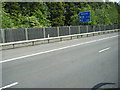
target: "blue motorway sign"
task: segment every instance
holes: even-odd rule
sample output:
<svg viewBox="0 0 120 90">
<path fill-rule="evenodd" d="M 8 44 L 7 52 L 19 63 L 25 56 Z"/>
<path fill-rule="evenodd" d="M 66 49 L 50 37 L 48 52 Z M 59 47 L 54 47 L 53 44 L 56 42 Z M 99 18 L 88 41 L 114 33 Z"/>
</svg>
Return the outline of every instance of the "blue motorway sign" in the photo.
<svg viewBox="0 0 120 90">
<path fill-rule="evenodd" d="M 83 12 L 79 13 L 79 18 L 80 22 L 90 22 L 90 11 L 85 11 L 87 12 Z"/>
</svg>

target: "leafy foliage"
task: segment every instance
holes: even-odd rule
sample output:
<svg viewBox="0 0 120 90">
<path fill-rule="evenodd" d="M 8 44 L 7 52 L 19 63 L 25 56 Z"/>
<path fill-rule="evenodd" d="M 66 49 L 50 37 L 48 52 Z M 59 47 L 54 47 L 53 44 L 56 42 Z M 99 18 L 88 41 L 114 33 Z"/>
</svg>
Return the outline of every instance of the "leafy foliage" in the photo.
<svg viewBox="0 0 120 90">
<path fill-rule="evenodd" d="M 120 22 L 120 7 L 117 3 L 111 2 L 106 2 L 108 3 L 102 2 L 4 2 L 2 7 L 3 11 L 1 12 L 0 13 L 2 16 L 2 28 L 24 28 L 41 27 L 58 26 L 67 26 L 74 25 L 72 26 L 79 25 L 104 25 L 119 24 Z M 90 11 L 91 13 L 91 22 L 85 23 L 80 23 L 79 21 L 79 17 L 78 13 L 83 12 L 85 11 Z"/>
<path fill-rule="evenodd" d="M 2 15 L 2 28 L 13 28 L 14 26 L 14 20 L 10 18 L 10 16 L 7 12 L 6 14 L 3 10 Z"/>
<path fill-rule="evenodd" d="M 65 8 L 64 7 L 64 3 L 60 2 L 59 3 L 57 2 L 49 2 L 47 3 L 49 10 L 50 14 L 50 18 L 49 18 L 51 22 L 52 26 L 64 26 L 64 22 L 65 18 L 64 14 Z"/>
</svg>

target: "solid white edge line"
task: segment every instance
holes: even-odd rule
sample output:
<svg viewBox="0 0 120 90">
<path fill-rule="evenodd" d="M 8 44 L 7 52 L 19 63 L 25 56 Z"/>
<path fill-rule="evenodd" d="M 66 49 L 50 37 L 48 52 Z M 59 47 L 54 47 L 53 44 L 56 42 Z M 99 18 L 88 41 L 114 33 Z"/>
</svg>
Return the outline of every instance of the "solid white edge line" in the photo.
<svg viewBox="0 0 120 90">
<path fill-rule="evenodd" d="M 77 44 L 69 46 L 64 47 L 51 50 L 42 52 L 40 52 L 28 55 L 18 57 L 14 58 L 1 61 L 0 62 L 1 63 L 3 63 L 15 60 L 29 57 L 43 54 L 55 51 L 62 50 L 64 49 L 73 47 L 86 44 L 94 42 L 103 40 L 112 38 L 120 36 L 120 35 L 117 35 L 113 36 L 104 38 L 91 41 Z"/>
<path fill-rule="evenodd" d="M 109 49 L 111 48 L 109 47 L 110 48 L 106 48 L 99 51 L 100 53 Z"/>
<path fill-rule="evenodd" d="M 18 82 L 17 82 L 10 84 L 0 88 L 0 90 L 7 88 L 14 86 L 18 84 Z"/>
</svg>

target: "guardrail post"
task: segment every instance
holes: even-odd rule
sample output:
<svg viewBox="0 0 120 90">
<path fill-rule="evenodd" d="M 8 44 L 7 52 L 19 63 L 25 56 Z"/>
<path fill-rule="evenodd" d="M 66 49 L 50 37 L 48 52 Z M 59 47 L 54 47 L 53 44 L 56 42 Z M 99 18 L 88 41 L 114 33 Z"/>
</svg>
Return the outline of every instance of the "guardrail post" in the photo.
<svg viewBox="0 0 120 90">
<path fill-rule="evenodd" d="M 59 38 L 59 27 L 57 27 L 57 32 Z"/>
<path fill-rule="evenodd" d="M 62 38 L 60 38 L 60 41 L 62 41 Z"/>
<path fill-rule="evenodd" d="M 5 32 L 4 31 L 6 30 L 2 29 L 1 28 L 1 33 L 2 43 L 5 43 Z"/>
<path fill-rule="evenodd" d="M 43 31 L 44 39 L 46 37 L 45 28 L 46 27 L 43 27 Z"/>
<path fill-rule="evenodd" d="M 25 35 L 27 41 L 28 39 L 28 32 L 26 27 L 25 29 Z"/>
<path fill-rule="evenodd" d="M 48 44 L 50 42 L 49 38 L 48 40 Z"/>
<path fill-rule="evenodd" d="M 34 46 L 34 41 L 32 41 L 32 45 Z"/>
<path fill-rule="evenodd" d="M 51 37 L 50 36 L 49 33 L 47 38 Z"/>
</svg>

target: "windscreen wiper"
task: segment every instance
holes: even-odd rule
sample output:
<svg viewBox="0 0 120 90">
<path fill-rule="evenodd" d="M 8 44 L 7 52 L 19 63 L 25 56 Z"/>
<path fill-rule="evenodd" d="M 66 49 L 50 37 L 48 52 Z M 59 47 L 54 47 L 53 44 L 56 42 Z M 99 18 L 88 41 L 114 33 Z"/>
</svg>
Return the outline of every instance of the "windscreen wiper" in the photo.
<svg viewBox="0 0 120 90">
<path fill-rule="evenodd" d="M 93 87 L 92 90 L 96 90 L 103 86 L 108 85 L 114 85 L 116 83 L 99 83 Z M 107 88 L 105 89 L 107 90 Z"/>
</svg>

